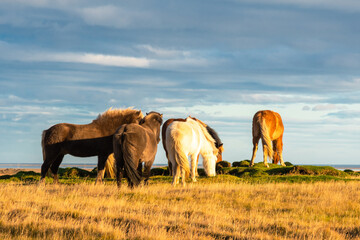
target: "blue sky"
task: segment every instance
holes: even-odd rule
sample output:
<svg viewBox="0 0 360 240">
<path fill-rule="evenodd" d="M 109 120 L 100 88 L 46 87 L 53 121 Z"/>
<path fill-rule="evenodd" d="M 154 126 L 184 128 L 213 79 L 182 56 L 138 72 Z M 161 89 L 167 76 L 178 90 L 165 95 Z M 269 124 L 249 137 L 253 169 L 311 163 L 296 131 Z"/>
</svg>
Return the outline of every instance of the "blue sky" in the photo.
<svg viewBox="0 0 360 240">
<path fill-rule="evenodd" d="M 1 0 L 0 5 L 0 163 L 42 163 L 40 140 L 42 131 L 57 123 L 64 122 L 82 124 L 91 122 L 100 113 L 111 107 L 120 108 L 133 107 L 144 112 L 153 110 L 164 113 L 164 118 L 195 116 L 216 129 L 224 143 L 225 150 L 223 159 L 232 162 L 250 158 L 252 149 L 251 120 L 257 110 L 270 109 L 281 113 L 285 127 L 283 160 L 298 164 L 360 164 L 360 2 L 356 0 L 301 0 L 287 1 L 283 0 L 157 1 L 32 0 Z M 155 163 L 166 163 L 164 151 L 160 145 Z M 66 155 L 63 163 L 95 161 L 93 159 L 76 159 Z M 259 147 L 256 162 L 262 161 L 262 149 Z"/>
</svg>

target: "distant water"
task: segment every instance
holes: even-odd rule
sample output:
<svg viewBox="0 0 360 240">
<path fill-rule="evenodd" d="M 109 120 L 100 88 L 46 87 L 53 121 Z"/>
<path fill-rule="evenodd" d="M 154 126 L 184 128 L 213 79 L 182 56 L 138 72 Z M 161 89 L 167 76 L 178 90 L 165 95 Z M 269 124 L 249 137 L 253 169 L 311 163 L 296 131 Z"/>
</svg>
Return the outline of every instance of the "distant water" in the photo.
<svg viewBox="0 0 360 240">
<path fill-rule="evenodd" d="M 330 166 L 335 168 L 336 169 L 340 170 L 344 171 L 342 170 L 349 169 L 355 171 L 360 171 L 360 165 L 318 165 L 321 166 Z"/>
</svg>

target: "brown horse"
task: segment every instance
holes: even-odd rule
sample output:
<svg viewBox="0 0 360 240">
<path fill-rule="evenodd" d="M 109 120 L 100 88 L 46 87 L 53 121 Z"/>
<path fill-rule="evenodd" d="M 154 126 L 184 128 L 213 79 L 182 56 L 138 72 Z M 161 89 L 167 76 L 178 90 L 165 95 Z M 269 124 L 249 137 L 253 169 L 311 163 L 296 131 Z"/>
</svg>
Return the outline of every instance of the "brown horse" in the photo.
<svg viewBox="0 0 360 240">
<path fill-rule="evenodd" d="M 253 152 L 251 161 L 250 166 L 254 166 L 254 160 L 256 156 L 256 152 L 258 148 L 258 143 L 260 138 L 262 139 L 264 164 L 268 167 L 267 158 L 268 156 L 273 159 L 273 163 L 277 165 L 280 160 L 281 165 L 285 166 L 282 155 L 283 145 L 283 141 L 282 141 L 284 129 L 283 123 L 281 117 L 278 113 L 268 110 L 263 110 L 256 113 L 253 118 L 252 130 L 253 140 Z"/>
<path fill-rule="evenodd" d="M 160 127 L 162 123 L 162 114 L 155 112 L 150 112 L 141 120 L 139 124 L 124 124 L 116 131 L 113 137 L 113 146 L 116 165 L 116 175 L 118 188 L 121 186 L 121 180 L 123 173 L 123 169 L 129 185 L 131 187 L 139 185 L 142 177 L 142 163 L 144 163 L 144 169 L 145 185 L 150 177 L 150 170 L 155 158 L 157 150 L 157 145 L 160 140 Z"/>
<path fill-rule="evenodd" d="M 58 183 L 58 177 L 57 172 L 65 154 L 68 154 L 79 157 L 83 157 L 98 156 L 98 170 L 97 181 L 101 182 L 104 171 L 105 163 L 108 157 L 113 151 L 113 145 L 112 140 L 114 132 L 123 124 L 130 123 L 137 123 L 142 119 L 143 115 L 141 111 L 130 109 L 111 109 L 111 108 L 99 116 L 89 124 L 80 125 L 65 123 L 56 124 L 48 129 L 43 131 L 42 138 L 43 163 L 41 169 L 41 182 L 43 182 L 49 167 L 54 176 L 54 183 Z"/>
<path fill-rule="evenodd" d="M 216 131 L 206 124 L 200 120 L 190 116 L 188 117 L 202 124 L 206 129 L 207 129 L 208 133 L 212 136 L 215 141 L 215 145 L 218 149 L 219 151 L 216 162 L 218 162 L 222 161 L 222 152 L 224 151 L 223 144 Z M 172 118 L 170 119 L 169 119 L 163 124 L 162 129 L 162 140 L 164 151 L 165 149 L 166 156 L 168 160 L 168 166 L 170 175 L 172 175 L 172 165 L 170 161 L 169 162 L 168 152 L 166 146 L 166 131 L 169 125 L 175 121 L 186 122 L 186 119 L 180 118 Z M 199 154 L 197 157 L 197 162 L 196 167 L 198 164 L 199 158 Z M 196 169 L 196 173 L 198 176 L 197 171 L 197 167 Z"/>
</svg>

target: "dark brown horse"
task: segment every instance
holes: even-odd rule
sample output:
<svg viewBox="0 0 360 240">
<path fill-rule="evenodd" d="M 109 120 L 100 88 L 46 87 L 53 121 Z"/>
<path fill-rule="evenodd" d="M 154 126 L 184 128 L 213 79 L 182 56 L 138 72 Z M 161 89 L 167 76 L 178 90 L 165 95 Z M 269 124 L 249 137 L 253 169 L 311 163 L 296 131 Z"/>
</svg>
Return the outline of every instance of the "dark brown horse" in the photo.
<svg viewBox="0 0 360 240">
<path fill-rule="evenodd" d="M 258 143 L 260 138 L 262 139 L 264 164 L 269 167 L 267 161 L 267 157 L 273 158 L 273 163 L 277 165 L 280 160 L 281 165 L 285 166 L 282 155 L 283 145 L 283 141 L 282 141 L 284 129 L 283 123 L 280 114 L 269 110 L 263 110 L 256 113 L 253 118 L 252 128 L 253 142 L 253 152 L 251 161 L 250 166 L 254 166 L 254 160 L 256 156 L 256 152 L 258 148 Z"/>
<path fill-rule="evenodd" d="M 193 117 L 189 116 L 192 119 L 202 124 L 207 130 L 210 135 L 214 138 L 216 147 L 219 151 L 216 162 L 218 162 L 222 161 L 222 152 L 224 151 L 223 144 L 216 131 L 209 126 L 203 122 Z M 174 122 L 175 121 L 185 122 L 186 120 L 187 119 L 179 118 L 172 118 L 170 119 L 169 119 L 163 124 L 162 129 L 162 140 L 164 151 L 165 149 L 166 156 L 168 160 L 168 166 L 170 175 L 172 175 L 172 166 L 170 161 L 169 160 L 168 154 L 166 146 L 166 130 L 170 124 Z M 198 164 L 199 158 L 199 154 L 197 158 L 197 162 L 196 167 Z M 197 172 L 197 167 L 196 169 L 196 174 Z"/>
<path fill-rule="evenodd" d="M 142 119 L 143 115 L 141 111 L 130 109 L 111 109 L 111 108 L 99 116 L 89 124 L 80 125 L 65 123 L 57 124 L 42 132 L 42 139 L 43 163 L 41 169 L 41 182 L 43 182 L 49 167 L 54 176 L 54 182 L 58 183 L 58 177 L 57 172 L 65 154 L 68 154 L 79 157 L 83 157 L 98 156 L 98 169 L 97 182 L 101 182 L 104 171 L 105 163 L 108 157 L 113 151 L 113 145 L 112 140 L 114 132 L 123 124 L 133 123 L 137 123 Z"/>
<path fill-rule="evenodd" d="M 157 150 L 157 145 L 160 140 L 160 127 L 162 123 L 162 114 L 155 112 L 150 112 L 141 120 L 139 124 L 126 124 L 121 126 L 115 133 L 113 137 L 113 146 L 116 165 L 116 174 L 118 187 L 121 187 L 121 180 L 123 173 L 123 169 L 126 177 L 131 188 L 140 184 L 141 178 L 144 175 L 145 179 L 145 183 L 146 185 L 150 175 L 150 170 L 155 158 Z M 142 163 L 144 163 L 144 174 L 142 172 Z"/>
</svg>

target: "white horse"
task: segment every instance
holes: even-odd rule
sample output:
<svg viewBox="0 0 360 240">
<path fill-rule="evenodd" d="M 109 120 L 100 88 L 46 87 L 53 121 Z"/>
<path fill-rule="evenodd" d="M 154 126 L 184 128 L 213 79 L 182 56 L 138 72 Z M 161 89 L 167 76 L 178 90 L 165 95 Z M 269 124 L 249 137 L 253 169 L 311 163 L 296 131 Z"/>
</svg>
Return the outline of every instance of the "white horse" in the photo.
<svg viewBox="0 0 360 240">
<path fill-rule="evenodd" d="M 184 121 L 175 121 L 170 124 L 166 130 L 166 149 L 168 153 L 169 160 L 172 164 L 173 180 L 173 184 L 174 186 L 179 183 L 180 174 L 182 178 L 182 185 L 185 186 L 185 180 L 190 172 L 188 157 L 189 155 L 191 159 L 191 178 L 193 182 L 196 182 L 195 175 L 196 177 L 197 159 L 199 154 L 202 156 L 204 169 L 207 176 L 216 176 L 216 162 L 219 151 L 216 147 L 214 138 L 209 133 L 203 125 L 189 117 Z"/>
</svg>

